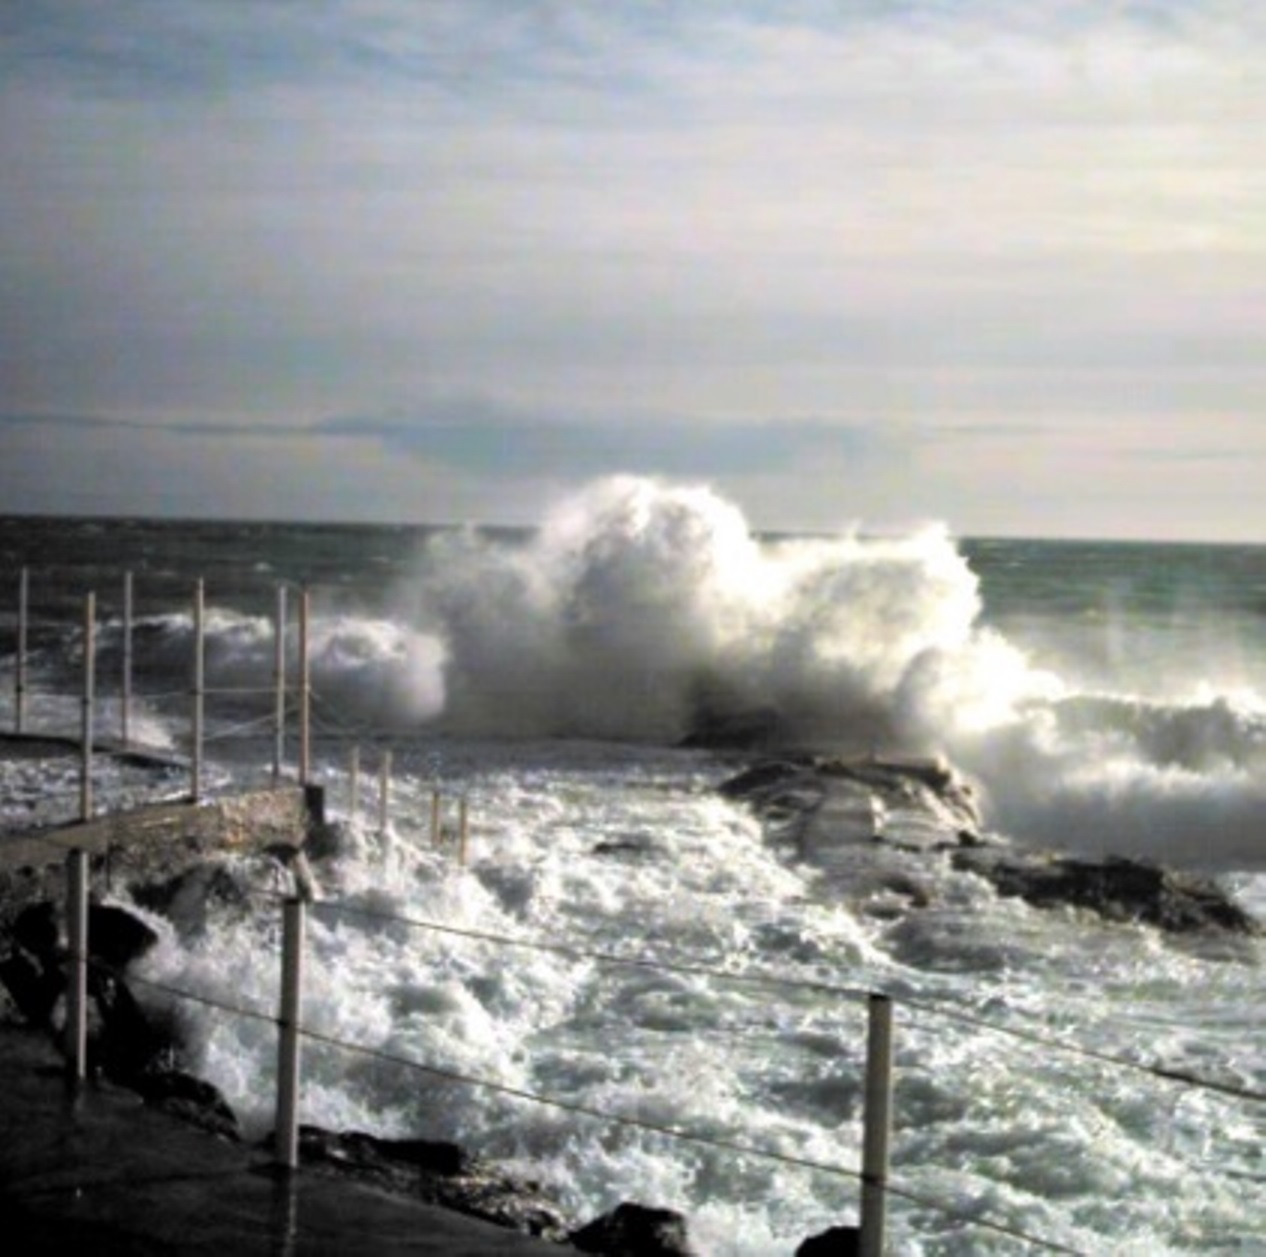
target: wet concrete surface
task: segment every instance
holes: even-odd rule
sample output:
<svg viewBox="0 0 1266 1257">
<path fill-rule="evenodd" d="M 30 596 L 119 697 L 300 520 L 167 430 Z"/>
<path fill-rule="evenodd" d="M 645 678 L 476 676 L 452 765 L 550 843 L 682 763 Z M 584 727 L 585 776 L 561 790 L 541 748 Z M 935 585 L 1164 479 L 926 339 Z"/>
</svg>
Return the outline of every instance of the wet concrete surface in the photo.
<svg viewBox="0 0 1266 1257">
<path fill-rule="evenodd" d="M 82 1245 L 96 1257 L 103 1254 L 333 1254 L 444 1254 L 454 1257 L 509 1253 L 561 1255 L 575 1250 L 364 1185 L 303 1170 L 290 1174 L 277 1170 L 266 1152 L 209 1135 L 144 1105 L 133 1093 L 105 1084 L 67 1085 L 62 1060 L 46 1035 L 14 1026 L 0 1026 L 0 1247 L 14 1255 L 60 1253 Z"/>
</svg>

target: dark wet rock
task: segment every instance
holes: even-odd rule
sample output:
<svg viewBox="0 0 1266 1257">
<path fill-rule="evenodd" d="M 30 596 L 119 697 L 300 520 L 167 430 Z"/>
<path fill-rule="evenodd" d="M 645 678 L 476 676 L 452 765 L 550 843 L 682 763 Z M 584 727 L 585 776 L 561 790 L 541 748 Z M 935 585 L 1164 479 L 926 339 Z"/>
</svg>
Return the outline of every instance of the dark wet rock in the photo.
<svg viewBox="0 0 1266 1257">
<path fill-rule="evenodd" d="M 1098 861 L 1039 853 L 990 850 L 964 851 L 954 854 L 954 867 L 986 877 L 1001 895 L 1019 897 L 1038 907 L 1065 905 L 1088 909 L 1111 921 L 1145 924 L 1176 933 L 1216 930 L 1254 936 L 1263 934 L 1262 925 L 1236 904 L 1215 880 L 1117 856 Z"/>
<path fill-rule="evenodd" d="M 808 1238 L 796 1249 L 795 1257 L 853 1257 L 860 1252 L 860 1228 L 849 1226 L 837 1226 Z"/>
<path fill-rule="evenodd" d="M 626 1202 L 569 1235 L 571 1245 L 582 1252 L 599 1253 L 607 1257 L 691 1257 L 696 1251 L 689 1243 L 686 1220 L 681 1214 L 673 1210 L 649 1207 L 634 1203 Z"/>
<path fill-rule="evenodd" d="M 194 938 L 203 933 L 211 916 L 217 914 L 235 914 L 244 918 L 255 913 L 261 905 L 261 897 L 289 890 L 289 885 L 283 885 L 284 870 L 279 861 L 268 855 L 216 858 L 194 864 L 170 876 L 135 882 L 130 887 L 131 898 L 141 907 L 164 916 L 173 924 L 182 938 Z"/>
<path fill-rule="evenodd" d="M 125 981 L 124 970 L 157 942 L 158 935 L 147 923 L 119 905 L 90 904 L 88 916 L 89 965 L 87 979 L 89 1001 L 88 1070 L 138 1093 L 146 1102 L 216 1134 L 237 1140 L 240 1136 L 237 1118 L 220 1093 L 211 1085 L 179 1069 L 180 1041 L 172 1018 L 163 1011 L 142 1007 Z M 29 905 L 18 914 L 10 931 L 11 952 L 0 964 L 0 974 L 21 1016 L 33 1027 L 54 1031 L 55 1012 L 66 991 L 66 947 L 57 910 L 51 902 Z"/>
<path fill-rule="evenodd" d="M 660 854 L 662 850 L 651 838 L 644 836 L 627 836 L 598 843 L 592 848 L 592 855 L 602 857 L 625 858 L 639 860 L 650 858 Z"/>
<path fill-rule="evenodd" d="M 147 1071 L 131 1079 L 131 1088 L 140 1094 L 145 1103 L 172 1115 L 189 1124 L 214 1135 L 236 1142 L 241 1140 L 242 1134 L 238 1118 L 219 1090 L 211 1084 L 180 1069 L 165 1068 Z"/>
<path fill-rule="evenodd" d="M 0 961 L 0 981 L 16 1016 L 35 1028 L 44 1029 L 50 1028 L 53 1011 L 62 993 L 64 981 L 59 968 L 45 966 L 28 954 L 21 951 L 14 951 Z"/>
<path fill-rule="evenodd" d="M 727 798 L 747 803 L 780 836 L 796 844 L 802 857 L 811 858 L 816 850 L 846 842 L 875 841 L 918 850 L 950 849 L 980 843 L 981 815 L 972 785 L 941 758 L 861 758 L 854 759 L 807 757 L 800 759 L 777 759 L 756 764 L 721 784 L 720 791 Z"/>
<path fill-rule="evenodd" d="M 748 804 L 763 822 L 768 840 L 789 848 L 794 857 L 820 869 L 834 890 L 852 896 L 864 911 L 879 917 L 894 917 L 934 905 L 934 886 L 918 872 L 933 857 L 946 852 L 953 869 L 987 878 L 1001 895 L 1019 897 L 1038 907 L 1071 906 L 1093 911 L 1111 922 L 1148 924 L 1175 934 L 1210 931 L 1259 937 L 1264 929 L 1213 880 L 1117 856 L 1096 860 L 1017 850 L 984 836 L 979 806 L 972 785 L 942 759 L 864 757 L 859 759 L 783 758 L 758 763 L 721 785 L 724 796 Z"/>
<path fill-rule="evenodd" d="M 451 1143 L 411 1139 L 384 1139 L 362 1132 L 331 1132 L 312 1126 L 300 1128 L 300 1159 L 305 1166 L 346 1174 L 366 1182 L 495 1223 L 527 1235 L 561 1241 L 567 1237 L 561 1208 L 544 1196 L 538 1184 L 516 1180 Z"/>
<path fill-rule="evenodd" d="M 122 969 L 148 952 L 158 942 L 158 934 L 145 922 L 123 907 L 106 904 L 90 904 L 88 912 L 88 930 L 89 948 L 92 959 L 110 968 Z"/>
<path fill-rule="evenodd" d="M 333 1132 L 314 1126 L 302 1126 L 300 1133 L 300 1149 L 304 1158 L 363 1168 L 383 1166 L 390 1168 L 406 1167 L 442 1177 L 455 1177 L 473 1172 L 474 1160 L 457 1143 L 416 1139 L 388 1139 L 357 1131 Z"/>
<path fill-rule="evenodd" d="M 88 990 L 95 1016 L 89 1031 L 89 1064 L 91 1069 L 125 1085 L 132 1086 L 135 1080 L 149 1072 L 171 1068 L 177 1056 L 177 1043 L 173 1027 L 142 1008 L 122 978 L 114 974 L 89 968 Z"/>
<path fill-rule="evenodd" d="M 783 720 L 777 710 L 765 707 L 736 711 L 717 710 L 705 701 L 696 713 L 690 733 L 680 742 L 683 747 L 723 750 L 757 750 L 774 747 L 785 740 L 786 731 Z"/>
<path fill-rule="evenodd" d="M 763 762 L 748 768 L 721 784 L 720 793 L 726 798 L 760 800 L 770 791 L 804 778 L 806 771 L 814 769 L 813 761 L 772 760 Z"/>
<path fill-rule="evenodd" d="M 18 913 L 11 927 L 12 941 L 19 947 L 33 956 L 42 959 L 55 957 L 60 941 L 60 927 L 57 909 L 53 903 L 45 901 L 28 905 Z"/>
</svg>

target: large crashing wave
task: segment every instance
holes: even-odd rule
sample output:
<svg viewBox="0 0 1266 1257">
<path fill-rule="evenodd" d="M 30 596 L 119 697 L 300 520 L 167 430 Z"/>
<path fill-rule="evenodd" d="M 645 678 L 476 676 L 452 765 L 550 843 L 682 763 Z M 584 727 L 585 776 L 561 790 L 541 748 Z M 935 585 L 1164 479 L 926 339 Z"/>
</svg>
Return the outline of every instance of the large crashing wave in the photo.
<svg viewBox="0 0 1266 1257">
<path fill-rule="evenodd" d="M 764 541 L 753 535 L 740 511 L 708 489 L 617 476 L 594 483 L 554 509 L 530 539 L 515 547 L 469 532 L 438 537 L 426 555 L 416 588 L 416 621 L 443 642 L 444 721 L 460 732 L 672 741 L 747 718 L 779 741 L 847 751 L 944 752 L 982 783 L 992 824 L 1018 837 L 1083 850 L 1151 855 L 1186 863 L 1261 863 L 1266 825 L 1266 715 L 1258 704 L 1214 695 L 1182 704 L 1126 694 L 1078 695 L 980 622 L 979 581 L 944 528 L 929 528 L 900 539 L 834 538 Z"/>
<path fill-rule="evenodd" d="M 390 618 L 318 612 L 313 631 L 313 678 L 318 694 L 351 717 L 489 736 L 583 738 L 674 743 L 699 732 L 756 731 L 769 743 L 848 752 L 944 753 L 982 785 L 988 822 L 1015 837 L 1064 848 L 1151 855 L 1178 862 L 1257 866 L 1266 858 L 1266 711 L 1256 696 L 1209 694 L 1179 702 L 1165 684 L 1153 695 L 1075 691 L 982 624 L 978 579 L 943 527 L 902 537 L 763 540 L 753 535 L 740 511 L 707 488 L 616 476 L 593 483 L 551 510 L 538 529 L 517 541 L 470 531 L 436 534 Z M 241 621 L 214 632 L 225 665 L 265 672 L 271 648 L 267 622 Z"/>
<path fill-rule="evenodd" d="M 781 738 L 856 748 L 920 746 L 943 738 L 943 720 L 969 721 L 998 701 L 999 662 L 1017 679 L 1025 675 L 1001 641 L 977 630 L 978 581 L 941 528 L 898 540 L 835 539 L 762 542 L 752 534 L 740 512 L 709 489 L 619 477 L 597 482 L 556 508 L 523 547 L 508 547 L 466 532 L 442 537 L 431 546 L 419 583 L 418 614 L 446 644 L 446 720 L 463 731 L 675 741 L 708 726 L 762 714 Z"/>
</svg>

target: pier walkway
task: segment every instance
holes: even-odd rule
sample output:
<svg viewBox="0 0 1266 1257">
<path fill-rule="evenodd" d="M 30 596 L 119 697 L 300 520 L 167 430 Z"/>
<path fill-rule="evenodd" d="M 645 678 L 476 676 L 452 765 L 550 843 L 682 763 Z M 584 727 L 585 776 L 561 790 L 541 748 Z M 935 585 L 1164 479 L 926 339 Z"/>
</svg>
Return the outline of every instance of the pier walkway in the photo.
<svg viewBox="0 0 1266 1257">
<path fill-rule="evenodd" d="M 442 1254 L 448 1257 L 566 1252 L 568 1247 L 528 1237 L 481 1220 L 314 1171 L 279 1172 L 267 1152 L 212 1136 L 143 1104 L 135 1094 L 107 1084 L 88 1083 L 72 1091 L 66 1081 L 64 1060 L 43 1033 L 0 1025 L 0 1209 L 6 1250 L 26 1254 L 62 1253 L 80 1246 L 99 1255 L 232 1253 L 236 1256 L 322 1254 Z"/>
</svg>

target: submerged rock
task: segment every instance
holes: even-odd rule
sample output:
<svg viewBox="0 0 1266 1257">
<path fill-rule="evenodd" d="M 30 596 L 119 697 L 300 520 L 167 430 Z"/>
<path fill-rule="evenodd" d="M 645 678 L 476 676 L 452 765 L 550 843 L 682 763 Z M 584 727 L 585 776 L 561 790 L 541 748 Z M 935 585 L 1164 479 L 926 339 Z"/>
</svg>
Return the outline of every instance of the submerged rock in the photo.
<svg viewBox="0 0 1266 1257">
<path fill-rule="evenodd" d="M 538 1184 L 516 1180 L 466 1152 L 456 1144 L 415 1139 L 387 1139 L 356 1131 L 338 1133 L 307 1125 L 300 1127 L 300 1159 L 306 1167 L 322 1167 L 494 1223 L 528 1235 L 562 1242 L 567 1236 L 561 1209 L 543 1195 Z"/>
<path fill-rule="evenodd" d="M 1037 851 L 1022 851 L 982 837 L 982 818 L 972 786 L 942 759 L 869 758 L 837 760 L 809 758 L 761 761 L 720 786 L 724 796 L 748 803 L 763 821 L 768 839 L 790 847 L 794 856 L 829 874 L 877 915 L 894 915 L 931 904 L 933 892 L 918 876 L 919 857 L 948 853 L 952 869 L 986 878 L 1001 895 L 1019 897 L 1039 908 L 1061 905 L 1092 910 L 1108 921 L 1148 924 L 1173 933 L 1214 930 L 1259 937 L 1264 929 L 1214 880 L 1120 857 L 1093 860 Z"/>
<path fill-rule="evenodd" d="M 928 851 L 980 844 L 981 816 L 972 785 L 941 758 L 879 758 L 842 759 L 807 757 L 762 761 L 720 785 L 723 796 L 748 803 L 764 821 L 768 835 L 793 847 L 797 856 L 811 863 L 834 863 L 843 847 L 880 843 L 905 850 Z"/>
<path fill-rule="evenodd" d="M 685 1218 L 677 1211 L 625 1202 L 570 1235 L 569 1239 L 572 1246 L 583 1252 L 602 1254 L 606 1257 L 691 1257 L 697 1251 L 690 1246 Z"/>
<path fill-rule="evenodd" d="M 1016 851 L 978 850 L 957 852 L 953 858 L 954 867 L 986 877 L 1001 895 L 1021 898 L 1038 907 L 1063 905 L 1089 909 L 1110 921 L 1145 924 L 1176 933 L 1213 929 L 1254 936 L 1263 934 L 1262 926 L 1242 908 L 1212 879 L 1121 857 L 1109 857 L 1100 861 Z"/>
<path fill-rule="evenodd" d="M 808 1238 L 796 1250 L 795 1257 L 856 1257 L 860 1252 L 860 1229 L 852 1226 L 838 1226 Z"/>
</svg>

